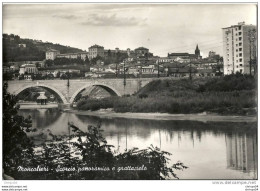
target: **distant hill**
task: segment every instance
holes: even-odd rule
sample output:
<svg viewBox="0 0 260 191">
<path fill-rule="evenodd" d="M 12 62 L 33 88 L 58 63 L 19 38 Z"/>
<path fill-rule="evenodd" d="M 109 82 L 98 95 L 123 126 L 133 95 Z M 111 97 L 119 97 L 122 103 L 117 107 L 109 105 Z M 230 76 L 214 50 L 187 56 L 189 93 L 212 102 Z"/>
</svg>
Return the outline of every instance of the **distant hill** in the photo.
<svg viewBox="0 0 260 191">
<path fill-rule="evenodd" d="M 20 38 L 18 35 L 10 34 L 11 35 L 5 34 L 3 34 L 3 61 L 4 63 L 8 62 L 23 61 L 40 61 L 45 59 L 45 54 L 46 50 L 51 49 L 55 49 L 60 51 L 60 53 L 71 53 L 82 52 L 83 50 L 76 48 L 71 47 L 58 44 L 54 44 L 49 42 L 42 42 L 41 40 L 25 39 Z"/>
</svg>

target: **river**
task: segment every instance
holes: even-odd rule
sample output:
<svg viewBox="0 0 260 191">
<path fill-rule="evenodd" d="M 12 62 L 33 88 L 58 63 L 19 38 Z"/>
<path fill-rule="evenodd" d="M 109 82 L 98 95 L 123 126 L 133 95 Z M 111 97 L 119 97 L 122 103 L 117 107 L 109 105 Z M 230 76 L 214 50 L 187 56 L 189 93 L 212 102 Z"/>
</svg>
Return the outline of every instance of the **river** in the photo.
<svg viewBox="0 0 260 191">
<path fill-rule="evenodd" d="M 109 144 L 114 145 L 116 150 L 123 151 L 135 147 L 142 148 L 146 148 L 151 145 L 156 146 L 165 151 L 172 153 L 170 164 L 179 161 L 183 162 L 189 168 L 182 171 L 175 171 L 180 179 L 257 179 L 257 122 L 240 122 L 218 121 L 220 122 L 208 121 L 176 120 L 132 119 L 112 117 L 103 117 L 91 116 L 74 113 L 67 113 L 61 112 L 56 109 L 35 109 L 33 110 L 20 110 L 19 114 L 25 116 L 32 115 L 33 127 L 38 129 L 37 133 L 33 137 L 36 144 L 49 139 L 48 132 L 57 135 L 66 135 L 70 133 L 68 129 L 68 121 L 72 122 L 82 130 L 86 131 L 88 125 L 96 125 L 101 121 L 101 126 L 104 131 L 104 135 Z"/>
</svg>

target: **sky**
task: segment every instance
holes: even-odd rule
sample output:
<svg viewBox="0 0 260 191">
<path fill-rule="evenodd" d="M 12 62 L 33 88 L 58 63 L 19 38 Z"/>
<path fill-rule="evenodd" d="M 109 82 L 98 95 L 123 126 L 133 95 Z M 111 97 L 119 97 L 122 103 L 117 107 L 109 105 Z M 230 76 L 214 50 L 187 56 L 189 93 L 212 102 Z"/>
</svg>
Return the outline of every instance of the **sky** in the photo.
<svg viewBox="0 0 260 191">
<path fill-rule="evenodd" d="M 197 43 L 203 57 L 207 56 L 209 51 L 215 51 L 222 56 L 222 28 L 237 24 L 239 22 L 245 21 L 246 24 L 251 24 L 256 25 L 257 21 L 257 8 L 256 4 L 175 4 L 144 4 L 130 3 L 126 4 L 108 3 L 104 4 L 100 3 L 96 4 L 86 3 L 65 3 L 57 4 L 3 4 L 3 33 L 13 34 L 18 35 L 22 38 L 28 38 L 51 42 L 78 48 L 88 51 L 88 47 L 95 44 L 101 45 L 106 49 L 114 49 L 117 47 L 122 50 L 129 48 L 132 50 L 142 46 L 147 48 L 155 55 L 166 57 L 168 53 L 179 52 L 183 52 L 194 53 Z"/>
</svg>

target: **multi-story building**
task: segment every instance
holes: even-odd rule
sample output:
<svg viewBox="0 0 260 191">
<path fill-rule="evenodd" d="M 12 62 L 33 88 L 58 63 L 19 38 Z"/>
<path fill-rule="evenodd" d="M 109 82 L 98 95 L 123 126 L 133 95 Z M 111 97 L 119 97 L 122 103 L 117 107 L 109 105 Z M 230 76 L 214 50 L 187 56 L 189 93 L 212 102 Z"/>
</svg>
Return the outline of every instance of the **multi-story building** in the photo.
<svg viewBox="0 0 260 191">
<path fill-rule="evenodd" d="M 223 28 L 222 27 L 223 37 L 223 49 L 224 71 L 224 75 L 228 75 L 230 74 L 239 72 L 245 74 L 249 74 L 250 72 L 250 60 L 252 61 L 256 56 L 255 46 L 256 44 L 256 39 L 255 37 L 253 42 L 249 40 L 250 38 L 251 31 L 256 30 L 256 26 L 252 25 L 246 25 L 245 22 L 241 22 L 236 25 L 233 25 L 229 27 Z M 251 72 L 253 69 L 253 67 L 251 67 Z"/>
<path fill-rule="evenodd" d="M 90 47 L 89 48 L 89 53 L 88 57 L 90 60 L 98 56 L 104 57 L 104 47 L 102 46 L 96 45 L 96 44 Z"/>
<path fill-rule="evenodd" d="M 140 48 L 136 48 L 134 51 L 136 57 L 151 57 L 154 55 L 148 51 L 150 50 L 144 47 L 138 47 Z M 130 51 L 131 50 L 127 51 L 130 52 Z"/>
<path fill-rule="evenodd" d="M 81 57 L 80 56 L 78 53 L 67 53 L 65 54 L 59 54 L 55 57 L 60 58 L 76 59 Z"/>
<path fill-rule="evenodd" d="M 81 52 L 80 54 L 80 58 L 85 61 L 88 56 L 88 52 Z"/>
<path fill-rule="evenodd" d="M 208 57 L 210 58 L 216 56 L 216 52 L 212 51 L 209 51 Z"/>
<path fill-rule="evenodd" d="M 46 60 L 54 60 L 57 56 L 58 55 L 60 54 L 60 51 L 52 49 L 51 49 L 47 51 L 46 52 Z"/>
<path fill-rule="evenodd" d="M 36 64 L 25 64 L 21 66 L 20 69 L 19 73 L 20 75 L 23 74 L 37 74 L 38 72 L 38 70 L 36 66 L 34 65 Z"/>
</svg>

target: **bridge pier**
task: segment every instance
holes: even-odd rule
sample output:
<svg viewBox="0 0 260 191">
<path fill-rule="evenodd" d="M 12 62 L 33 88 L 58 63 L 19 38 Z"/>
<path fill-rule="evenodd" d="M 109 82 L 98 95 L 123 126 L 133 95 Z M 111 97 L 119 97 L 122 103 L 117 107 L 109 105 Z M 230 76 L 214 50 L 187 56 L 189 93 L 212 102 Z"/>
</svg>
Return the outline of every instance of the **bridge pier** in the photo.
<svg viewBox="0 0 260 191">
<path fill-rule="evenodd" d="M 71 104 L 69 103 L 64 103 L 66 104 L 62 103 L 59 103 L 58 105 L 58 109 L 62 111 L 70 110 L 71 108 Z"/>
</svg>

